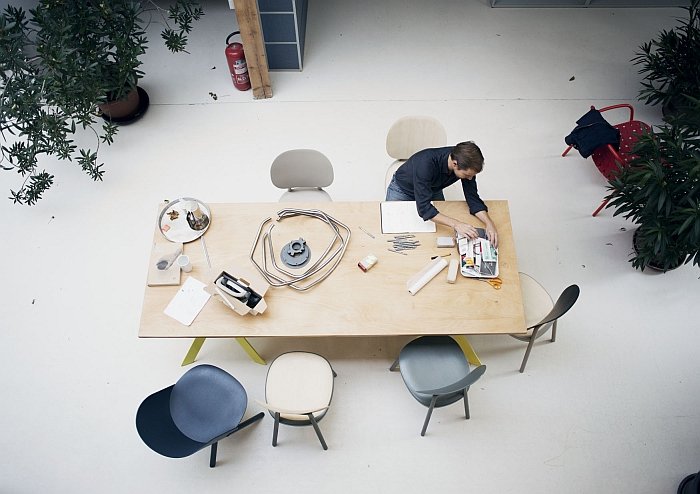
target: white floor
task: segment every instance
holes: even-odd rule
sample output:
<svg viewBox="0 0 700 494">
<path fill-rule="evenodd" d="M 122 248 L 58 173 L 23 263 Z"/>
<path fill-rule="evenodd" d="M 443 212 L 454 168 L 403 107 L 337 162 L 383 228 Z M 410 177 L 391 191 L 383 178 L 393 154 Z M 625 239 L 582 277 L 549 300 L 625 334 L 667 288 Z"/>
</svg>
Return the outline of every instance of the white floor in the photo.
<svg viewBox="0 0 700 494">
<path fill-rule="evenodd" d="M 305 71 L 272 74 L 274 98 L 259 102 L 233 88 L 224 62 L 224 38 L 235 26 L 235 16 L 221 0 L 207 2 L 207 17 L 193 30 L 189 55 L 169 55 L 162 49 L 154 23 L 142 86 L 149 92 L 152 105 L 140 123 L 122 128 L 114 145 L 100 150 L 107 172 L 103 183 L 94 183 L 74 165 L 45 161 L 57 183 L 36 207 L 19 207 L 1 199 L 3 280 L 1 298 L 0 493 L 253 492 L 422 492 L 539 493 L 548 492 L 673 493 L 682 477 L 700 469 L 700 328 L 691 308 L 699 301 L 698 269 L 689 266 L 664 274 L 634 271 L 629 264 L 632 226 L 607 210 L 595 219 L 589 215 L 605 194 L 605 182 L 592 164 L 574 153 L 563 159 L 564 137 L 589 106 L 632 101 L 641 120 L 659 124 L 660 109 L 635 102 L 640 79 L 630 61 L 639 45 L 673 23 L 679 9 L 490 9 L 486 2 L 398 0 L 310 0 Z M 450 143 L 473 139 L 483 148 L 487 165 L 478 182 L 484 199 L 509 199 L 520 270 L 536 276 L 554 295 L 573 282 L 582 287 L 579 302 L 561 322 L 558 342 L 537 344 L 524 375 L 517 372 L 525 346 L 507 337 L 479 336 L 470 338 L 489 370 L 471 393 L 472 419 L 465 422 L 460 404 L 436 410 L 426 437 L 418 436 L 425 411 L 405 390 L 399 375 L 386 370 L 406 339 L 253 341 L 266 358 L 291 349 L 312 349 L 328 356 L 339 374 L 332 408 L 321 424 L 330 448 L 323 452 L 310 428 L 282 428 L 278 448 L 270 447 L 272 424 L 270 418 L 220 443 L 218 467 L 208 469 L 208 450 L 182 460 L 165 459 L 146 448 L 135 431 L 134 414 L 143 397 L 174 382 L 185 370 L 179 364 L 191 341 L 137 339 L 148 254 L 157 202 L 187 194 L 209 202 L 276 201 L 281 193 L 269 181 L 269 164 L 285 149 L 311 147 L 328 154 L 337 175 L 328 190 L 335 200 L 380 200 L 388 157 L 383 146 L 386 132 L 395 119 L 410 114 L 434 115 L 444 123 Z M 252 362 L 233 341 L 208 340 L 198 361 L 218 365 L 239 377 L 252 398 L 261 396 L 266 368 Z M 17 188 L 18 177 L 3 172 L 0 187 Z M 448 199 L 460 199 L 460 191 L 450 189 Z"/>
</svg>

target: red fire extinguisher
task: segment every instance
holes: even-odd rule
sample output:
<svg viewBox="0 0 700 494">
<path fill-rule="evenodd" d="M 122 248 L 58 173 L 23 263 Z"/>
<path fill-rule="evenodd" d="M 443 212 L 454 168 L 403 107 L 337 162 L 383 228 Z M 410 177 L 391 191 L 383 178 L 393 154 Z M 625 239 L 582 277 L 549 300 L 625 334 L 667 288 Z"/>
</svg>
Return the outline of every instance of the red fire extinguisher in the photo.
<svg viewBox="0 0 700 494">
<path fill-rule="evenodd" d="M 229 43 L 230 38 L 235 35 L 240 34 L 240 31 L 235 31 L 226 38 L 226 45 L 225 54 L 227 61 L 234 86 L 241 91 L 245 91 L 251 88 L 245 56 L 242 44 L 237 42 Z"/>
</svg>

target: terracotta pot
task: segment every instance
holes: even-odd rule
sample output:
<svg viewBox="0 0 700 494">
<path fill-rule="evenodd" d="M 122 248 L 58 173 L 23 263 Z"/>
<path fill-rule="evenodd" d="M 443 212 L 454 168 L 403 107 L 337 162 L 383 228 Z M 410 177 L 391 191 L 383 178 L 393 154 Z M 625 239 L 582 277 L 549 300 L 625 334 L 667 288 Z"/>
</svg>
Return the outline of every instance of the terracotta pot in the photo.
<svg viewBox="0 0 700 494">
<path fill-rule="evenodd" d="M 134 114 L 139 107 L 140 103 L 139 93 L 135 87 L 124 99 L 114 101 L 98 105 L 105 118 L 113 120 L 121 120 L 130 115 Z"/>
</svg>

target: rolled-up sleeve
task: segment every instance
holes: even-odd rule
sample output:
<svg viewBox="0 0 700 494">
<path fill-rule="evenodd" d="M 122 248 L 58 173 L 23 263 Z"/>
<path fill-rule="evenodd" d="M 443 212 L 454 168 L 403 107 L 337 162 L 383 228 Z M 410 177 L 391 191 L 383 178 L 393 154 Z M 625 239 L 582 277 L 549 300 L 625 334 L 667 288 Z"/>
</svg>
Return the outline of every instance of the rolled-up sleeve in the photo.
<svg viewBox="0 0 700 494">
<path fill-rule="evenodd" d="M 478 194 L 478 189 L 475 177 L 471 180 L 467 180 L 465 179 L 461 180 L 464 194 L 471 215 L 473 215 L 481 211 L 488 211 L 487 207 Z"/>
</svg>

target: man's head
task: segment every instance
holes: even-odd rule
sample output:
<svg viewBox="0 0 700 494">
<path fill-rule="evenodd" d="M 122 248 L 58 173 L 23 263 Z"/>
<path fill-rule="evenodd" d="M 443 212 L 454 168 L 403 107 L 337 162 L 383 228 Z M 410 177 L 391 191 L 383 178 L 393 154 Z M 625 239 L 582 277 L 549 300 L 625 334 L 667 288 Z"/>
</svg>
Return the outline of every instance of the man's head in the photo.
<svg viewBox="0 0 700 494">
<path fill-rule="evenodd" d="M 460 179 L 471 179 L 483 169 L 484 159 L 480 149 L 473 141 L 468 141 L 457 144 L 450 153 L 450 158 L 455 165 L 454 172 Z"/>
</svg>

